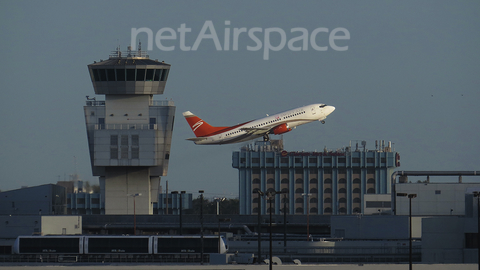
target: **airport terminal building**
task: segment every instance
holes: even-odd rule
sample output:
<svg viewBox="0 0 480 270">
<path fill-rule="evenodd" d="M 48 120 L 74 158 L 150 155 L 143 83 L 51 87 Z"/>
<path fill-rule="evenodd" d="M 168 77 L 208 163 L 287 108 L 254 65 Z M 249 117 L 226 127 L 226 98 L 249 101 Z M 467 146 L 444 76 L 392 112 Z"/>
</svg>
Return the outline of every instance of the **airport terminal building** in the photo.
<svg viewBox="0 0 480 270">
<path fill-rule="evenodd" d="M 239 151 L 233 152 L 232 164 L 239 172 L 239 186 L 240 214 L 248 215 L 258 213 L 260 197 L 258 191 L 265 192 L 280 191 L 284 194 L 276 194 L 272 209 L 265 203 L 260 203 L 261 214 L 269 213 L 282 214 L 285 207 L 288 214 L 335 215 L 346 215 L 363 213 L 365 194 L 391 194 L 391 176 L 399 163 L 400 155 L 396 152 L 392 151 L 391 142 L 386 145 L 384 141 L 376 142 L 375 150 L 367 150 L 365 141 L 362 142 L 362 146 L 350 147 L 333 151 L 325 150 L 321 152 L 291 152 L 284 150 L 282 141 L 273 141 L 269 142 L 258 142 L 253 146 L 244 147 Z"/>
</svg>

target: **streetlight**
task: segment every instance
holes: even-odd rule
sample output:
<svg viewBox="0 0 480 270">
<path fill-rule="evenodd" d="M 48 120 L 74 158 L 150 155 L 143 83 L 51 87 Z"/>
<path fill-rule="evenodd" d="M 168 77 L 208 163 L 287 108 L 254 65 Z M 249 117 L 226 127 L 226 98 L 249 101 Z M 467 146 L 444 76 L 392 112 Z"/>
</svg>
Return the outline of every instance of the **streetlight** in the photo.
<svg viewBox="0 0 480 270">
<path fill-rule="evenodd" d="M 307 197 L 307 241 L 311 240 L 310 239 L 309 228 L 309 214 L 310 210 L 309 203 L 309 197 L 313 194 L 309 193 L 303 193 L 302 196 Z"/>
<path fill-rule="evenodd" d="M 139 193 L 134 193 L 136 194 L 128 194 L 127 196 L 133 197 L 134 203 L 134 235 L 136 235 L 136 208 L 135 199 L 137 196 L 141 196 L 143 194 Z"/>
<path fill-rule="evenodd" d="M 269 257 L 270 257 L 269 262 L 269 269 L 272 270 L 273 260 L 272 261 L 273 257 L 272 248 L 273 250 L 272 241 L 272 203 L 274 196 L 278 194 L 282 194 L 285 192 L 279 191 L 267 191 L 265 194 L 269 200 L 270 217 L 269 224 L 269 254 L 270 252 Z"/>
<path fill-rule="evenodd" d="M 287 241 L 287 197 L 286 199 L 288 191 L 284 191 L 284 196 L 283 200 L 284 206 L 283 210 L 284 216 L 284 253 L 287 253 L 286 249 Z"/>
<path fill-rule="evenodd" d="M 258 210 L 258 234 L 257 232 L 258 240 L 258 256 L 257 263 L 260 264 L 261 258 L 261 197 L 265 195 L 266 194 L 258 189 L 256 191 L 258 194 L 258 204 L 257 208 Z"/>
<path fill-rule="evenodd" d="M 180 196 L 180 214 L 179 212 L 180 216 L 179 218 L 180 228 L 180 232 L 179 230 L 180 235 L 183 235 L 182 218 L 183 202 L 183 195 L 187 192 L 185 191 L 181 191 Z"/>
<path fill-rule="evenodd" d="M 201 265 L 203 265 L 203 261 L 204 245 L 204 239 L 203 222 L 203 196 L 204 190 L 199 190 L 200 196 L 200 212 L 201 230 Z"/>
<path fill-rule="evenodd" d="M 478 269 L 480 270 L 480 191 L 474 191 L 473 194 L 477 199 L 477 239 L 478 263 Z"/>
<path fill-rule="evenodd" d="M 224 197 L 220 198 L 215 198 L 214 200 L 216 203 L 216 213 L 218 221 L 218 251 L 220 254 L 220 244 L 221 240 L 220 231 L 220 217 L 219 219 L 220 211 L 220 205 L 219 203 L 226 200 L 226 198 Z"/>
<path fill-rule="evenodd" d="M 408 197 L 409 199 L 409 270 L 412 270 L 412 209 L 411 205 L 412 199 L 417 197 L 417 194 L 397 193 L 397 196 L 400 197 Z"/>
</svg>

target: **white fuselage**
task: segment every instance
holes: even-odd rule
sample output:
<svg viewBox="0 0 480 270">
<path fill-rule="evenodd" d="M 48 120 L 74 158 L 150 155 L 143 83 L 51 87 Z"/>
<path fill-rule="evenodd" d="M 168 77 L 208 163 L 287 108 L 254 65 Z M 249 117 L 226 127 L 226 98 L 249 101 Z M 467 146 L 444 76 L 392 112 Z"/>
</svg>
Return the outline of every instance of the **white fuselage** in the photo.
<svg viewBox="0 0 480 270">
<path fill-rule="evenodd" d="M 271 130 L 274 128 L 283 124 L 287 124 L 288 128 L 292 129 L 298 126 L 315 121 L 322 121 L 335 110 L 335 107 L 322 104 L 312 104 L 272 115 L 259 119 L 251 121 L 235 127 L 224 132 L 210 136 L 204 140 L 196 142 L 196 144 L 224 144 L 233 143 L 251 140 L 263 136 L 265 130 Z"/>
</svg>

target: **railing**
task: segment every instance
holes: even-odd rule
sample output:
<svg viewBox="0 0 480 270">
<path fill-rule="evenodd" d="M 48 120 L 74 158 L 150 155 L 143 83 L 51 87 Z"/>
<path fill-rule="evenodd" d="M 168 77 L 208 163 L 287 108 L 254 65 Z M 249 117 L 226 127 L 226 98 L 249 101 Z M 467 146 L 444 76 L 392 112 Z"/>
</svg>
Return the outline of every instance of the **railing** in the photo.
<svg viewBox="0 0 480 270">
<path fill-rule="evenodd" d="M 86 102 L 86 106 L 105 106 L 105 101 L 99 101 L 91 100 L 87 100 Z"/>
<path fill-rule="evenodd" d="M 171 100 L 151 100 L 149 105 L 152 106 L 174 106 L 174 102 Z"/>
<path fill-rule="evenodd" d="M 95 130 L 105 130 L 103 129 L 110 130 L 157 130 L 159 125 L 155 124 L 95 124 Z"/>
<path fill-rule="evenodd" d="M 150 100 L 149 105 L 150 106 L 174 106 L 174 101 L 170 100 Z M 86 106 L 105 106 L 105 101 L 99 101 L 91 100 L 87 100 L 86 102 Z"/>
</svg>

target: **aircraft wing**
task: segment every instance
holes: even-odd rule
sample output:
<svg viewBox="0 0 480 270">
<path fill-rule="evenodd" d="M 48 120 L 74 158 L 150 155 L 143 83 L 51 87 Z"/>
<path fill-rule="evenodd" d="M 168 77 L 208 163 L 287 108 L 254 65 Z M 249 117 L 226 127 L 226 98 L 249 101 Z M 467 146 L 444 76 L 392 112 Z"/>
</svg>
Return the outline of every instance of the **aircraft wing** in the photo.
<svg viewBox="0 0 480 270">
<path fill-rule="evenodd" d="M 267 133 L 272 129 L 270 128 L 241 128 L 241 130 L 245 131 L 249 134 L 256 135 L 262 135 Z"/>
</svg>

